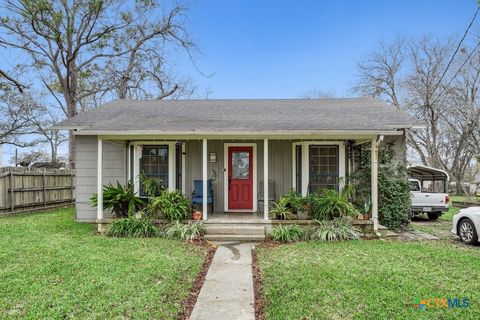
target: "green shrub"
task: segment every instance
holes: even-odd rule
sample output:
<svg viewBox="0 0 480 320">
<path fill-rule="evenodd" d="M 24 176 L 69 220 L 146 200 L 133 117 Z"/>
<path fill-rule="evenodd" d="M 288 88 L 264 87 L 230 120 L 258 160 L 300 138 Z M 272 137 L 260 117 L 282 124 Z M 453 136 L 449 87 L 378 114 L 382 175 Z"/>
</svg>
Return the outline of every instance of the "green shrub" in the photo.
<svg viewBox="0 0 480 320">
<path fill-rule="evenodd" d="M 294 190 L 288 192 L 280 198 L 285 199 L 285 203 L 286 207 L 291 208 L 294 214 L 301 210 L 305 203 L 305 201 L 301 194 L 297 192 Z"/>
<path fill-rule="evenodd" d="M 173 238 L 179 238 L 186 241 L 189 241 L 201 238 L 205 232 L 205 228 L 202 222 L 189 222 L 188 224 L 184 224 L 178 221 L 176 221 L 166 227 L 164 232 L 166 237 Z"/>
<path fill-rule="evenodd" d="M 346 217 L 354 217 L 358 216 L 359 212 L 355 206 L 350 202 L 350 198 L 352 194 L 353 190 L 351 186 L 346 186 L 339 192 L 335 190 L 326 190 L 321 194 L 317 196 L 312 198 L 312 218 L 318 220 L 330 220 L 335 218 Z"/>
<path fill-rule="evenodd" d="M 133 190 L 133 184 L 129 183 L 123 187 L 118 181 L 116 186 L 110 184 L 103 186 L 103 209 L 109 210 L 117 216 L 115 217 L 127 217 L 143 207 L 144 203 L 136 194 Z M 98 204 L 98 195 L 96 192 L 90 199 L 92 203 L 95 208 Z"/>
<path fill-rule="evenodd" d="M 114 237 L 155 237 L 160 235 L 159 230 L 153 223 L 152 220 L 145 217 L 140 218 L 136 218 L 132 216 L 132 217 L 115 220 L 109 227 L 107 232 L 107 236 Z"/>
<path fill-rule="evenodd" d="M 356 228 L 352 226 L 350 219 L 340 218 L 336 218 L 332 220 L 314 220 L 312 228 L 310 230 L 309 237 L 311 240 L 330 241 L 357 240 L 360 238 L 360 233 Z"/>
<path fill-rule="evenodd" d="M 147 177 L 142 170 L 139 177 L 143 188 L 144 193 L 151 197 L 154 197 L 160 195 L 160 194 L 163 190 L 159 182 L 159 179 L 155 177 Z"/>
<path fill-rule="evenodd" d="M 148 205 L 148 209 L 149 215 L 156 217 L 160 217 L 160 213 L 165 219 L 172 221 L 176 221 L 186 219 L 190 210 L 190 201 L 179 191 L 171 191 L 165 190 L 158 196 L 151 199 Z"/>
<path fill-rule="evenodd" d="M 269 236 L 273 241 L 280 242 L 294 242 L 299 241 L 303 239 L 306 233 L 304 229 L 298 225 L 294 224 L 290 225 L 283 226 L 281 225 L 277 226 L 270 232 Z"/>
<path fill-rule="evenodd" d="M 271 209 L 269 210 L 269 214 L 275 219 L 280 219 L 282 220 L 289 219 L 291 214 L 292 214 L 292 210 L 288 205 L 287 199 L 282 197 L 277 203 L 273 202 Z"/>
<path fill-rule="evenodd" d="M 382 147 L 379 151 L 379 169 L 378 173 L 379 209 L 379 222 L 383 225 L 392 230 L 405 229 L 408 227 L 409 221 L 408 217 L 411 205 L 410 184 L 407 177 L 405 165 L 396 163 L 394 159 L 394 153 L 390 145 Z M 367 148 L 361 150 L 361 158 L 360 169 L 350 177 L 355 181 L 358 199 L 371 199 L 371 151 Z"/>
<path fill-rule="evenodd" d="M 309 193 L 303 198 L 304 208 L 311 214 L 313 211 L 314 204 L 316 200 L 319 195 L 315 193 Z"/>
<path fill-rule="evenodd" d="M 383 171 L 379 173 L 379 212 L 380 210 L 379 218 L 381 224 L 392 230 L 405 229 L 409 223 L 408 215 L 411 205 L 411 197 L 410 192 L 411 186 L 409 182 L 403 174 L 399 175 L 393 175 Z"/>
</svg>

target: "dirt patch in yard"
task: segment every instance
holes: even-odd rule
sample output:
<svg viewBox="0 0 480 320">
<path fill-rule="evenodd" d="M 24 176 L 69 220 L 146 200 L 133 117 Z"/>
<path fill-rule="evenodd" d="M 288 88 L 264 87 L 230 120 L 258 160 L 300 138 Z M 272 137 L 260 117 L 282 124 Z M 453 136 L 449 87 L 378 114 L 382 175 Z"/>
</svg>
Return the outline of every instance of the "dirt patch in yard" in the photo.
<svg viewBox="0 0 480 320">
<path fill-rule="evenodd" d="M 464 244 L 460 241 L 459 237 L 451 233 L 452 225 L 452 221 L 447 221 L 440 219 L 436 221 L 430 221 L 426 218 L 418 217 L 411 221 L 412 229 L 428 233 L 435 236 L 439 237 L 439 239 L 447 244 L 453 245 L 457 248 L 462 249 L 472 249 L 472 246 Z M 480 249 L 478 246 L 475 248 Z"/>
<path fill-rule="evenodd" d="M 265 320 L 265 302 L 261 291 L 262 285 L 262 281 L 260 272 L 259 267 L 257 253 L 254 247 L 252 250 L 252 266 L 253 276 L 254 294 L 254 298 L 255 320 Z"/>
<path fill-rule="evenodd" d="M 207 251 L 207 255 L 205 260 L 199 273 L 194 281 L 192 288 L 188 297 L 183 303 L 183 307 L 177 318 L 179 320 L 187 320 L 189 319 L 197 300 L 199 294 L 205 280 L 205 278 L 217 248 L 216 246 L 202 239 L 203 240 L 194 241 L 194 244 L 204 247 Z"/>
<path fill-rule="evenodd" d="M 438 237 L 442 240 L 446 240 L 455 242 L 458 241 L 456 236 L 451 233 L 452 223 L 451 221 L 446 221 L 441 219 L 432 221 L 425 217 L 419 216 L 412 219 L 411 223 L 412 229 L 417 230 L 431 234 Z"/>
</svg>

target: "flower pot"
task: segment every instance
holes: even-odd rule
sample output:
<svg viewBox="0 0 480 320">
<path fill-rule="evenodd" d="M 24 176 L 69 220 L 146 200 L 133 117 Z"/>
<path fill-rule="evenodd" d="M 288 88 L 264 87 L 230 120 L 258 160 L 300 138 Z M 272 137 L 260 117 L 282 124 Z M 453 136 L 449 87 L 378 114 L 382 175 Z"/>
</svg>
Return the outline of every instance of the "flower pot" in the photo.
<svg viewBox="0 0 480 320">
<path fill-rule="evenodd" d="M 307 220 L 309 216 L 309 212 L 306 210 L 299 210 L 297 213 L 298 219 L 301 220 Z"/>
<path fill-rule="evenodd" d="M 198 211 L 194 211 L 192 215 L 193 219 L 197 221 L 201 220 L 202 218 L 202 212 Z"/>
<path fill-rule="evenodd" d="M 364 215 L 363 214 L 359 214 L 356 219 L 357 220 L 364 220 Z"/>
<path fill-rule="evenodd" d="M 365 213 L 364 216 L 364 220 L 370 220 L 371 218 L 371 214 L 369 213 Z"/>
</svg>

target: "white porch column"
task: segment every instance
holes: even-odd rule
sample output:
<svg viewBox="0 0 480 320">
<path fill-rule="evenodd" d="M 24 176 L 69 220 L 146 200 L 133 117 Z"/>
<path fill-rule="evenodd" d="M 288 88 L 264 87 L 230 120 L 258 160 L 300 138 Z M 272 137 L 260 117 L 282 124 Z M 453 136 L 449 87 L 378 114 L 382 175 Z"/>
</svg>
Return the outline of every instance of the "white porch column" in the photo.
<svg viewBox="0 0 480 320">
<path fill-rule="evenodd" d="M 203 196 L 203 205 L 202 209 L 203 215 L 203 220 L 207 220 L 208 209 L 207 198 L 207 192 L 208 192 L 207 188 L 208 172 L 207 168 L 208 164 L 207 160 L 207 139 L 203 139 L 202 158 L 202 168 Z"/>
<path fill-rule="evenodd" d="M 97 138 L 97 194 L 98 198 L 97 203 L 97 219 L 99 220 L 103 219 L 103 164 L 103 142 L 101 138 Z"/>
<path fill-rule="evenodd" d="M 176 182 L 176 170 L 175 166 L 176 166 L 175 158 L 175 154 L 176 148 L 175 143 L 169 143 L 168 148 L 168 178 L 169 176 L 168 183 L 168 188 L 170 191 L 174 191 L 177 189 Z"/>
<path fill-rule="evenodd" d="M 378 232 L 378 223 L 379 225 L 378 218 L 378 156 L 377 141 L 375 137 L 371 143 L 371 202 L 372 218 L 374 225 L 374 233 Z"/>
<path fill-rule="evenodd" d="M 268 175 L 269 170 L 268 161 L 269 143 L 268 139 L 264 139 L 264 179 L 263 177 L 264 183 L 264 189 L 263 191 L 264 195 L 263 200 L 264 198 L 264 220 L 268 220 L 269 218 L 269 173 Z"/>
</svg>

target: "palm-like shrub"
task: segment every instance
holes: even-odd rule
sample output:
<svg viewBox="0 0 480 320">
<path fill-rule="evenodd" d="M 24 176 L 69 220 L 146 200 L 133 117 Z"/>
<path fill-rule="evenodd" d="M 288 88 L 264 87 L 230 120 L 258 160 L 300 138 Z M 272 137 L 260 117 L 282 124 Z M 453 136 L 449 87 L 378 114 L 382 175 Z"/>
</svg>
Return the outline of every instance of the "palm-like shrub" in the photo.
<svg viewBox="0 0 480 320">
<path fill-rule="evenodd" d="M 176 221 L 166 227 L 164 232 L 166 237 L 173 238 L 179 238 L 183 240 L 188 241 L 194 240 L 200 238 L 205 234 L 205 228 L 202 222 L 189 222 L 188 224 L 184 224 L 178 221 Z"/>
<path fill-rule="evenodd" d="M 304 229 L 298 225 L 294 224 L 290 225 L 283 226 L 281 225 L 277 226 L 270 232 L 269 236 L 273 241 L 280 242 L 294 242 L 299 241 L 303 239 L 306 233 Z"/>
<path fill-rule="evenodd" d="M 157 196 L 163 191 L 158 179 L 158 178 L 146 176 L 143 171 L 142 171 L 139 176 L 144 193 L 150 197 L 154 197 Z"/>
<path fill-rule="evenodd" d="M 137 210 L 143 207 L 144 203 L 137 195 L 133 190 L 133 184 L 129 183 L 124 186 L 117 181 L 116 186 L 110 183 L 110 184 L 103 186 L 103 209 L 109 210 L 117 216 L 115 217 L 127 217 L 132 214 Z M 94 207 L 98 205 L 98 195 L 96 192 L 90 199 Z"/>
<path fill-rule="evenodd" d="M 316 220 L 313 222 L 313 226 L 310 231 L 309 237 L 311 240 L 330 241 L 357 240 L 360 238 L 360 234 L 358 230 L 352 226 L 351 219 L 347 218 L 337 218 L 332 220 Z"/>
<path fill-rule="evenodd" d="M 344 217 L 354 217 L 358 216 L 359 212 L 357 208 L 350 202 L 350 197 L 352 196 L 353 190 L 352 186 L 347 186 L 339 192 L 335 190 L 325 190 L 322 194 L 317 196 L 312 199 L 312 218 L 319 220 L 331 220 L 335 218 Z"/>
<path fill-rule="evenodd" d="M 144 217 L 140 218 L 135 218 L 133 215 L 132 217 L 120 219 L 115 220 L 109 227 L 107 232 L 107 236 L 114 237 L 152 237 L 159 236 L 159 230 L 153 223 L 150 219 Z"/>
<path fill-rule="evenodd" d="M 171 191 L 165 190 L 158 196 L 151 199 L 148 205 L 148 210 L 149 214 L 158 217 L 161 215 L 166 219 L 172 221 L 176 221 L 186 219 L 190 210 L 190 201 L 179 191 Z"/>
<path fill-rule="evenodd" d="M 286 207 L 291 208 L 292 212 L 294 214 L 301 210 L 305 203 L 305 201 L 301 194 L 293 190 L 288 192 L 282 196 L 282 199 L 284 199 Z"/>
<path fill-rule="evenodd" d="M 273 203 L 271 208 L 269 211 L 270 215 L 274 218 L 280 219 L 282 220 L 289 219 L 290 215 L 292 214 L 292 210 L 288 205 L 288 200 L 289 199 L 281 197 L 278 203 Z"/>
</svg>

